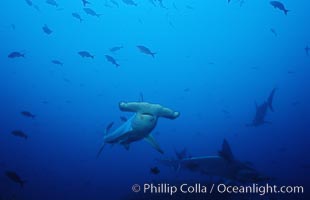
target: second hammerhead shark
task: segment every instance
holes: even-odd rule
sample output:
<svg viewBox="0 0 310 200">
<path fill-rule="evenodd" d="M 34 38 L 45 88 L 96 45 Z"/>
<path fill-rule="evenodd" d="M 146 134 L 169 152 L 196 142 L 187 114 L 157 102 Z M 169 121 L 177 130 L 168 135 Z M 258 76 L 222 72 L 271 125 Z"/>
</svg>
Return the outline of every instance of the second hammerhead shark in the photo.
<svg viewBox="0 0 310 200">
<path fill-rule="evenodd" d="M 272 123 L 267 121 L 266 122 L 265 118 L 267 114 L 268 109 L 269 109 L 273 112 L 274 111 L 273 106 L 273 100 L 275 93 L 277 89 L 275 87 L 271 92 L 267 100 L 260 105 L 257 105 L 256 103 L 256 112 L 253 120 L 251 124 L 247 124 L 247 126 L 259 126 L 268 123 Z"/>
<path fill-rule="evenodd" d="M 179 156 L 177 153 L 177 159 L 161 159 L 157 161 L 162 164 L 174 168 L 174 170 L 178 171 L 181 169 L 185 169 L 193 172 L 197 172 L 205 175 L 212 176 L 220 177 L 225 179 L 242 183 L 268 181 L 270 178 L 263 175 L 253 168 L 250 163 L 240 161 L 235 158 L 227 141 L 225 138 L 222 145 L 222 149 L 218 153 L 218 155 L 210 156 L 188 157 Z"/>
</svg>

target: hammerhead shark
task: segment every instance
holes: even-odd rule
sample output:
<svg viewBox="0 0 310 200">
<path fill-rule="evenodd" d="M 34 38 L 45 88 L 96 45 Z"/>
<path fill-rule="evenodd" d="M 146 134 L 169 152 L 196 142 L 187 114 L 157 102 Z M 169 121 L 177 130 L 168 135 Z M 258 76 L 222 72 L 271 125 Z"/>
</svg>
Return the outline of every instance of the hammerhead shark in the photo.
<svg viewBox="0 0 310 200">
<path fill-rule="evenodd" d="M 276 88 L 274 88 L 271 92 L 267 100 L 260 105 L 257 105 L 256 103 L 256 112 L 253 120 L 251 124 L 247 124 L 247 126 L 259 126 L 268 123 L 270 124 L 271 122 L 266 121 L 265 118 L 267 114 L 268 109 L 269 109 L 273 112 L 274 112 L 273 105 L 273 100 L 276 90 Z"/>
<path fill-rule="evenodd" d="M 133 116 L 111 133 L 107 133 L 114 123 L 110 123 L 106 129 L 102 144 L 97 155 L 97 159 L 98 158 L 106 144 L 119 144 L 124 146 L 128 150 L 131 143 L 144 139 L 156 150 L 163 155 L 164 151 L 160 147 L 151 134 L 152 130 L 156 127 L 158 119 L 161 117 L 171 119 L 176 119 L 181 113 L 177 112 L 158 104 L 153 104 L 146 102 L 120 102 L 119 105 L 120 110 L 128 112 L 134 112 Z"/>
<path fill-rule="evenodd" d="M 225 138 L 222 145 L 222 149 L 218 153 L 218 155 L 213 156 L 209 156 L 191 157 L 180 159 L 169 159 L 159 160 L 160 163 L 167 166 L 172 167 L 177 171 L 181 169 L 185 169 L 194 172 L 198 172 L 210 176 L 215 176 L 242 183 L 255 182 L 259 182 L 269 180 L 268 177 L 263 176 L 248 163 L 239 161 L 240 160 L 235 159 L 230 147 L 226 139 Z"/>
</svg>

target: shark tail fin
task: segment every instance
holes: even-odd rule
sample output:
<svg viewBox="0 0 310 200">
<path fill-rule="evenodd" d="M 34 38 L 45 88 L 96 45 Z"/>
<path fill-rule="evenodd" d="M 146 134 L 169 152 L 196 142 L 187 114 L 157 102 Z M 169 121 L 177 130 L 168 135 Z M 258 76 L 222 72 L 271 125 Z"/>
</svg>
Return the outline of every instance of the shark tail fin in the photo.
<svg viewBox="0 0 310 200">
<path fill-rule="evenodd" d="M 286 16 L 289 11 L 290 13 L 290 10 L 286 10 L 285 8 L 284 13 Z"/>
<path fill-rule="evenodd" d="M 105 143 L 104 143 L 101 145 L 96 157 L 98 159 L 102 152 L 105 146 Z"/>
<path fill-rule="evenodd" d="M 219 152 L 219 156 L 220 156 L 226 160 L 230 161 L 234 160 L 234 156 L 233 155 L 229 144 L 225 138 L 222 145 L 222 149 Z"/>
<path fill-rule="evenodd" d="M 274 111 L 273 106 L 273 101 L 274 95 L 277 89 L 278 88 L 274 88 L 271 92 L 269 96 L 267 101 L 269 108 L 272 112 Z"/>
<path fill-rule="evenodd" d="M 102 152 L 105 146 L 105 143 L 104 140 L 100 147 L 96 157 L 98 159 Z M 104 132 L 104 137 L 108 134 L 109 130 L 109 128 L 107 127 Z M 112 122 L 112 126 L 111 124 L 110 122 L 110 125 L 107 125 L 112 127 L 113 123 Z"/>
</svg>

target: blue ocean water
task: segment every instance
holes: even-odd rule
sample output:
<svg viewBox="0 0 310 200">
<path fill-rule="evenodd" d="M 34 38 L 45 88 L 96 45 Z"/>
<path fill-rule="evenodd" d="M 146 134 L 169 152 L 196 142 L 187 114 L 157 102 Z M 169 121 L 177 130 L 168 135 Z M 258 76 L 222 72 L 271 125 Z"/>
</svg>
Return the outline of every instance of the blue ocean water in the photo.
<svg viewBox="0 0 310 200">
<path fill-rule="evenodd" d="M 305 0 L 295 1 L 283 0 L 287 15 L 282 10 L 273 7 L 269 1 L 233 0 L 229 1 L 167 0 L 135 0 L 132 6 L 128 0 L 91 0 L 84 6 L 83 1 L 47 0 L 8 0 L 1 2 L 0 33 L 1 42 L 0 55 L 1 122 L 0 131 L 0 199 L 52 199 L 154 199 L 173 198 L 168 195 L 160 196 L 132 193 L 132 184 L 154 183 L 203 182 L 210 184 L 219 182 L 241 184 L 234 180 L 181 169 L 177 170 L 161 164 L 159 160 L 175 158 L 175 152 L 186 148 L 189 159 L 199 156 L 217 156 L 224 139 L 228 141 L 235 159 L 250 165 L 266 177 L 271 184 L 304 187 L 304 194 L 266 195 L 217 195 L 214 199 L 306 199 L 309 192 L 310 164 L 309 150 L 310 96 L 309 90 L 310 54 L 309 2 Z M 109 123 L 114 122 L 111 131 L 122 125 L 121 116 L 128 119 L 134 114 L 119 110 L 119 102 L 138 102 L 143 101 L 157 103 L 181 113 L 175 120 L 160 118 L 152 134 L 165 153 L 161 155 L 144 140 L 133 142 L 128 150 L 119 144 L 106 145 L 98 159 L 96 155 L 103 141 L 105 129 Z M 268 107 L 264 123 L 258 126 L 251 125 L 259 106 L 266 102 L 273 88 L 277 88 L 272 102 L 274 113 Z M 179 197 L 175 199 L 210 199 L 211 195 Z M 23 187 L 6 173 L 13 172 L 24 182 Z M 152 56 L 139 50 L 138 45 L 146 47 L 156 55 Z M 27 135 L 27 139 L 11 134 L 15 129 Z M 80 56 L 80 51 L 87 51 L 93 58 Z M 161 171 L 157 174 L 151 173 L 150 169 L 156 167 Z M 111 52 L 112 47 L 122 47 L 118 50 Z M 112 61 L 107 59 L 106 55 L 112 56 Z"/>
</svg>

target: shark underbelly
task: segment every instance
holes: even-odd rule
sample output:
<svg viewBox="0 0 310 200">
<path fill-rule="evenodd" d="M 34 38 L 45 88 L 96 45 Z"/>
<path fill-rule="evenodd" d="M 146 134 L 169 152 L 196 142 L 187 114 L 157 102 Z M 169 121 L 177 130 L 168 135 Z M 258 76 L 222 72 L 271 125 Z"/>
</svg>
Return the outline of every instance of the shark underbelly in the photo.
<svg viewBox="0 0 310 200">
<path fill-rule="evenodd" d="M 131 125 L 132 121 L 135 116 L 134 114 L 130 119 L 129 119 L 123 124 L 121 126 L 111 133 L 106 134 L 104 137 L 104 142 L 107 143 L 113 144 L 115 143 L 119 143 L 127 137 L 128 133 L 132 131 L 132 129 Z"/>
</svg>

